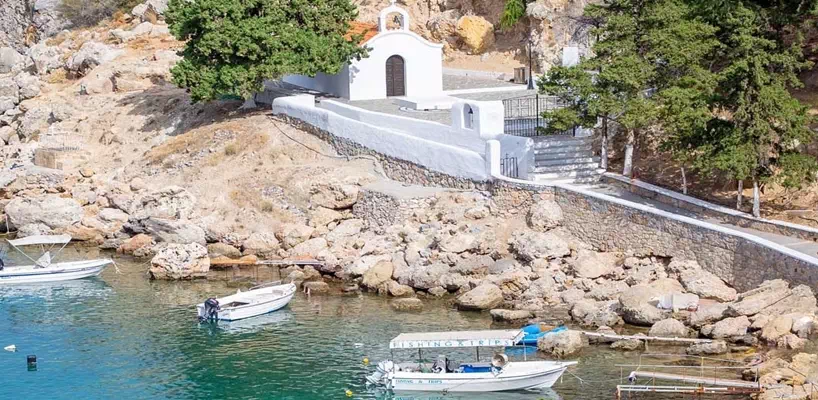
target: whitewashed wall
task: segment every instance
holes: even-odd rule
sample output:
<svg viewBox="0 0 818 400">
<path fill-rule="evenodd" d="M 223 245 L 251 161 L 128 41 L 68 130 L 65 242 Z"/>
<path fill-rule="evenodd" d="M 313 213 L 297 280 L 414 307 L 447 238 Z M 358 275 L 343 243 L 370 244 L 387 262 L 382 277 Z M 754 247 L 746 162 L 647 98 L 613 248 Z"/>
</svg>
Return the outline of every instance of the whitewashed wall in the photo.
<svg viewBox="0 0 818 400">
<path fill-rule="evenodd" d="M 276 114 L 283 114 L 299 119 L 333 135 L 359 144 L 384 155 L 411 162 L 429 169 L 456 177 L 479 181 L 487 181 L 489 177 L 482 151 L 478 151 L 429 139 L 404 132 L 387 128 L 406 122 L 393 115 L 393 121 L 380 126 L 361 121 L 379 121 L 386 122 L 384 115 L 364 110 L 358 109 L 359 120 L 315 106 L 314 95 L 300 95 L 274 99 L 272 111 Z M 351 115 L 347 111 L 343 114 Z"/>
<path fill-rule="evenodd" d="M 348 118 L 394 131 L 398 131 L 416 137 L 444 144 L 468 149 L 482 155 L 485 150 L 485 140 L 480 137 L 479 131 L 470 131 L 459 129 L 441 123 L 371 111 L 340 102 L 328 100 L 322 100 L 318 107 L 331 111 Z"/>
<path fill-rule="evenodd" d="M 386 60 L 393 55 L 400 55 L 405 60 L 405 74 L 406 96 L 417 97 L 427 97 L 440 96 L 442 92 L 442 45 L 429 42 L 413 32 L 406 30 L 383 31 L 365 44 L 372 48 L 368 57 L 352 63 L 349 70 L 350 88 L 349 99 L 354 100 L 381 99 L 386 97 Z"/>
<path fill-rule="evenodd" d="M 330 75 L 319 73 L 313 78 L 301 75 L 288 75 L 281 79 L 285 82 L 302 87 L 324 93 L 330 94 L 344 98 L 349 98 L 349 66 L 345 65 L 337 74 Z"/>
</svg>

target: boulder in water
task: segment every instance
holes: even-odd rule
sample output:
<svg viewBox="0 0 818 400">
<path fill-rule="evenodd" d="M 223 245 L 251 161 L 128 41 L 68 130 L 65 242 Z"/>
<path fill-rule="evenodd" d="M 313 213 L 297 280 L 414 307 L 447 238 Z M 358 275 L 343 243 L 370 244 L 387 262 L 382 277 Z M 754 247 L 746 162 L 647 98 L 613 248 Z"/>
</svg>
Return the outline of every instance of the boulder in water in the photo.
<svg viewBox="0 0 818 400">
<path fill-rule="evenodd" d="M 160 279 L 173 280 L 203 278 L 207 275 L 210 265 L 206 247 L 196 243 L 184 244 L 169 244 L 155 255 L 151 261 L 151 266 L 149 272 L 152 279 Z"/>
</svg>

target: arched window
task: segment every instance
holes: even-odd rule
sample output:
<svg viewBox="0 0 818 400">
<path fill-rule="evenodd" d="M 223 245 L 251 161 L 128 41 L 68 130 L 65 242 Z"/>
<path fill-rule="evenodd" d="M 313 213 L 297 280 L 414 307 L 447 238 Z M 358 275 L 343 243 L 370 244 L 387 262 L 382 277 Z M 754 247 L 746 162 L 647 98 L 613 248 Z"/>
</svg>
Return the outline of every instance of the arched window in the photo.
<svg viewBox="0 0 818 400">
<path fill-rule="evenodd" d="M 463 128 L 474 129 L 474 112 L 471 106 L 466 103 L 463 108 Z"/>
</svg>

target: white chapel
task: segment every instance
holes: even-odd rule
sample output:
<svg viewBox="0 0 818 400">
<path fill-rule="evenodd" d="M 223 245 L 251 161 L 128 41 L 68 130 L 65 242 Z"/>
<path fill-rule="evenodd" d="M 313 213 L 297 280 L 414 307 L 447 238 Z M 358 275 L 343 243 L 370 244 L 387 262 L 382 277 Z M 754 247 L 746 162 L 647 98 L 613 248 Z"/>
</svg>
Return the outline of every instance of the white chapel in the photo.
<svg viewBox="0 0 818 400">
<path fill-rule="evenodd" d="M 359 22 L 351 22 L 348 36 L 363 35 L 360 45 L 370 47 L 369 56 L 360 60 L 353 60 L 334 75 L 319 74 L 314 77 L 291 75 L 284 77 L 283 81 L 292 84 L 351 100 L 364 100 L 403 96 L 420 97 L 440 96 L 442 89 L 442 44 L 432 43 L 410 30 L 409 15 L 392 0 L 392 4 L 379 13 L 378 26 Z M 399 19 L 399 27 L 395 29 L 387 29 L 387 22 L 395 13 Z"/>
</svg>

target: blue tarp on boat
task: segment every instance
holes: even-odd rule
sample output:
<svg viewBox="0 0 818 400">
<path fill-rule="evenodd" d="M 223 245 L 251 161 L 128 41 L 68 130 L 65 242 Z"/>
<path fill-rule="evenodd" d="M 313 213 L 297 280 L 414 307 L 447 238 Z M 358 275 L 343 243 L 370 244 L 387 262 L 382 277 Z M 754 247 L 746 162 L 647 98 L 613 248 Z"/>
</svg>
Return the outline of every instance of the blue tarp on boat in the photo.
<svg viewBox="0 0 818 400">
<path fill-rule="evenodd" d="M 567 328 L 564 326 L 560 326 L 550 330 L 546 331 L 541 331 L 540 326 L 536 324 L 531 324 L 524 327 L 520 329 L 526 334 L 523 338 L 518 344 L 529 346 L 536 346 L 539 338 L 549 334 L 554 333 L 565 331 Z"/>
</svg>

